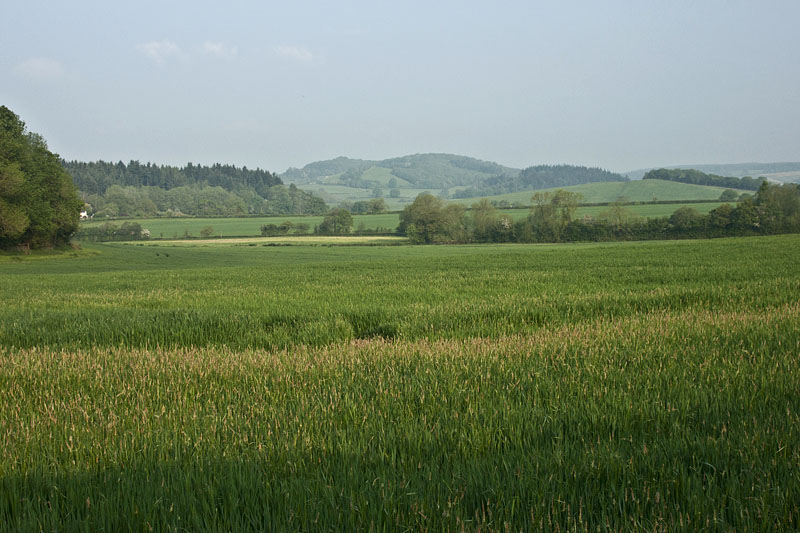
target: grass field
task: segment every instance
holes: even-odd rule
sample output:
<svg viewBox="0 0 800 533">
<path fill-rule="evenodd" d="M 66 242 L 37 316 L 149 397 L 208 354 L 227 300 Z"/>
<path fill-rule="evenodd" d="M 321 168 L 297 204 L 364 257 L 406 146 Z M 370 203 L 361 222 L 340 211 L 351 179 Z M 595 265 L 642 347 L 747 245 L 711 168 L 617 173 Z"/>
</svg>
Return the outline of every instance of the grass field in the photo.
<svg viewBox="0 0 800 533">
<path fill-rule="evenodd" d="M 712 201 L 717 200 L 725 188 L 697 185 L 661 180 L 636 180 L 625 182 L 608 182 L 594 183 L 558 188 L 581 194 L 585 203 L 603 203 L 614 202 L 623 197 L 632 202 L 644 202 L 656 200 L 665 201 L 705 200 Z M 512 204 L 529 205 L 532 195 L 537 192 L 554 192 L 556 188 L 537 191 L 527 191 L 487 197 L 491 200 L 505 200 Z M 469 204 L 473 203 L 478 199 L 459 199 L 454 201 Z M 753 191 L 737 191 L 751 193 Z"/>
<path fill-rule="evenodd" d="M 65 256 L 0 256 L 0 492 L 0 530 L 439 530 L 796 530 L 800 525 L 800 269 L 800 235 L 716 240 L 605 244 L 363 247 L 288 247 L 95 245 Z"/>
<path fill-rule="evenodd" d="M 278 216 L 272 217 L 238 218 L 158 218 L 134 219 L 144 228 L 149 230 L 153 239 L 182 239 L 187 232 L 193 238 L 199 237 L 202 230 L 207 227 L 213 228 L 213 237 L 248 237 L 260 235 L 261 226 L 267 224 L 279 224 L 287 220 L 293 223 L 304 223 L 309 225 L 310 231 L 323 220 L 323 216 Z M 633 205 L 627 207 L 631 214 L 642 217 L 653 217 L 668 216 L 680 207 L 687 205 L 705 214 L 719 206 L 721 202 L 704 202 L 706 203 Z M 354 215 L 354 230 L 361 228 L 372 230 L 379 228 L 387 228 L 391 231 L 395 230 L 399 223 L 399 212 L 373 215 Z M 609 208 L 600 206 L 579 207 L 576 217 L 582 217 L 586 215 L 597 216 Z M 528 208 L 502 210 L 501 212 L 510 215 L 515 221 L 524 218 L 530 213 Z M 102 225 L 103 221 L 82 222 L 82 227 L 90 227 Z M 120 224 L 119 220 L 111 223 Z"/>
<path fill-rule="evenodd" d="M 269 217 L 215 218 L 154 218 L 132 219 L 143 227 L 150 230 L 152 238 L 159 239 L 175 239 L 182 238 L 187 233 L 193 237 L 199 237 L 202 229 L 210 226 L 213 230 L 212 236 L 227 237 L 244 237 L 260 235 L 261 226 L 267 224 L 280 224 L 285 221 L 289 221 L 295 224 L 304 223 L 309 225 L 309 231 L 322 222 L 324 216 L 276 216 Z M 393 231 L 397 227 L 399 220 L 398 214 L 394 213 L 373 215 L 353 215 L 354 229 L 359 228 L 363 224 L 366 229 L 387 228 Z M 82 226 L 89 227 L 103 225 L 104 221 L 82 222 Z M 110 221 L 119 225 L 121 221 Z"/>
</svg>

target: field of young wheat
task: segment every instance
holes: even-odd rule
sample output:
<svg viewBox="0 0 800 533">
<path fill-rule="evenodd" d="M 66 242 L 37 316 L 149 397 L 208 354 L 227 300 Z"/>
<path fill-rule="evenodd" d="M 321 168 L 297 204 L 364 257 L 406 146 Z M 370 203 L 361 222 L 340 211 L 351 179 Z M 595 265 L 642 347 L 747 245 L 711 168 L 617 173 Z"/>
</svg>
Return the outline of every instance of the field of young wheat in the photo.
<svg viewBox="0 0 800 533">
<path fill-rule="evenodd" d="M 794 530 L 800 523 L 800 236 L 695 241 L 553 245 L 337 247 L 159 246 L 99 245 L 62 257 L 0 258 L 0 530 L 355 530 L 623 530 Z"/>
</svg>

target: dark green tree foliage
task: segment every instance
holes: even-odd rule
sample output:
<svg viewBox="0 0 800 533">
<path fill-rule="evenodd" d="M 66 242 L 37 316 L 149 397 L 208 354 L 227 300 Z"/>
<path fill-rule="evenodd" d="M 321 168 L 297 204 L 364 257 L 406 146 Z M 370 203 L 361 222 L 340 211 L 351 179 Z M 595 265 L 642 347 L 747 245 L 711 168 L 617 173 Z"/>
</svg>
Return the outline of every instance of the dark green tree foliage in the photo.
<svg viewBox="0 0 800 533">
<path fill-rule="evenodd" d="M 379 214 L 387 212 L 388 209 L 383 198 L 375 198 L 368 201 L 358 201 L 353 203 L 349 208 L 349 212 L 356 214 Z"/>
<path fill-rule="evenodd" d="M 470 198 L 480 196 L 487 196 L 531 190 L 561 187 L 597 182 L 620 181 L 629 181 L 626 177 L 603 169 L 569 165 L 540 165 L 526 168 L 517 175 L 497 175 L 486 180 L 482 184 L 473 186 L 455 193 L 456 198 Z"/>
<path fill-rule="evenodd" d="M 328 209 L 322 199 L 293 185 L 286 187 L 276 175 L 261 169 L 251 170 L 228 165 L 197 166 L 190 163 L 181 168 L 140 163 L 132 160 L 127 166 L 121 162 L 114 164 L 101 161 L 93 163 L 64 162 L 87 202 L 91 204 L 96 214 L 109 217 L 171 215 L 220 216 L 298 214 L 324 214 Z"/>
<path fill-rule="evenodd" d="M 662 169 L 649 170 L 642 179 L 657 179 L 690 184 L 723 187 L 731 189 L 748 190 L 758 190 L 761 185 L 765 180 L 764 178 L 755 179 L 751 177 L 746 177 L 740 178 L 719 176 L 713 174 L 709 174 L 693 169 Z"/>
<path fill-rule="evenodd" d="M 139 223 L 127 221 L 118 226 L 110 222 L 106 222 L 101 225 L 80 229 L 75 236 L 82 241 L 93 241 L 97 242 L 114 241 L 125 241 L 146 240 L 150 238 L 149 232 L 143 229 Z"/>
<path fill-rule="evenodd" d="M 316 233 L 324 235 L 335 235 L 348 234 L 352 231 L 353 219 L 351 213 L 346 209 L 338 208 L 330 211 L 325 217 L 320 225 L 316 229 Z"/>
<path fill-rule="evenodd" d="M 78 196 L 69 174 L 62 168 L 59 157 L 49 151 L 43 138 L 37 134 L 27 132 L 24 122 L 6 106 L 0 106 L 0 248 L 12 248 L 18 246 L 28 246 L 34 248 L 55 246 L 67 243 L 72 233 L 77 229 L 80 210 L 83 204 Z"/>
<path fill-rule="evenodd" d="M 246 167 L 239 168 L 231 165 L 214 164 L 210 166 L 196 165 L 189 163 L 184 167 L 162 166 L 149 163 L 142 164 L 138 161 L 130 161 L 127 165 L 121 162 L 111 163 L 102 161 L 88 162 L 71 161 L 63 163 L 80 191 L 86 194 L 103 194 L 113 185 L 137 187 L 157 187 L 163 189 L 171 189 L 182 186 L 203 185 L 222 188 L 229 191 L 242 187 L 250 187 L 256 189 L 282 184 L 281 179 L 268 171 L 259 169 L 251 170 Z"/>
<path fill-rule="evenodd" d="M 457 204 L 446 205 L 440 198 L 435 197 L 429 193 L 422 193 L 416 197 L 413 203 L 405 207 L 400 216 L 399 232 L 408 236 L 411 241 L 417 243 L 452 242 L 466 242 L 470 236 L 464 207 Z"/>
</svg>

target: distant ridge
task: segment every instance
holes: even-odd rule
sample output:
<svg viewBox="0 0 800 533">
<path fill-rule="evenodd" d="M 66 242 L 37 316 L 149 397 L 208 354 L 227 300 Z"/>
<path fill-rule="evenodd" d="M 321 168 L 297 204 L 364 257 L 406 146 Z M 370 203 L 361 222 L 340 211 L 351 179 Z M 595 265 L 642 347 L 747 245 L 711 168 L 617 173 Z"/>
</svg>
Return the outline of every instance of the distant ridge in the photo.
<svg viewBox="0 0 800 533">
<path fill-rule="evenodd" d="M 284 181 L 301 185 L 325 183 L 330 184 L 334 183 L 354 187 L 368 188 L 378 185 L 386 185 L 378 175 L 394 177 L 399 185 L 421 189 L 442 189 L 452 187 L 473 185 L 487 178 L 504 175 L 517 176 L 521 169 L 506 167 L 496 163 L 459 155 L 439 153 L 409 155 L 381 160 L 365 160 L 343 157 L 310 163 L 301 169 L 290 168 L 280 176 Z"/>
<path fill-rule="evenodd" d="M 521 190 L 548 188 L 611 181 L 628 181 L 627 177 L 603 169 L 572 165 L 540 165 L 519 169 L 505 166 L 497 163 L 464 156 L 442 153 L 426 153 L 409 155 L 381 160 L 366 160 L 343 157 L 310 163 L 302 168 L 290 168 L 279 177 L 286 183 L 291 183 L 320 195 L 330 203 L 362 201 L 370 197 L 385 196 L 393 207 L 397 207 L 409 203 L 422 191 L 428 191 L 446 198 L 458 198 L 516 192 Z"/>
<path fill-rule="evenodd" d="M 642 179 L 647 172 L 658 168 L 675 169 L 691 169 L 714 175 L 740 178 L 747 176 L 755 178 L 764 177 L 771 181 L 784 182 L 800 182 L 800 162 L 779 162 L 765 163 L 753 162 L 751 163 L 721 164 L 699 164 L 677 165 L 662 167 L 653 167 L 629 171 L 623 174 L 632 179 Z"/>
</svg>

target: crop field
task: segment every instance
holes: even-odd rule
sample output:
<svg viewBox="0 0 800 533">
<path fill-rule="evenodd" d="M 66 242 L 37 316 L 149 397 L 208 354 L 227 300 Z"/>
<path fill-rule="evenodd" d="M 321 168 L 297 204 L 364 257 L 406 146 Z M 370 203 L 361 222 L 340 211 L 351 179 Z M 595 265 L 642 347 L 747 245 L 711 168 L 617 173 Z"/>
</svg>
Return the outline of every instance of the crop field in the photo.
<svg viewBox="0 0 800 533">
<path fill-rule="evenodd" d="M 556 245 L 397 246 L 211 246 L 104 244 L 61 255 L 0 255 L 0 522 L 0 531 L 393 530 L 721 530 L 798 530 L 800 521 L 800 235 L 712 240 Z"/>
</svg>

